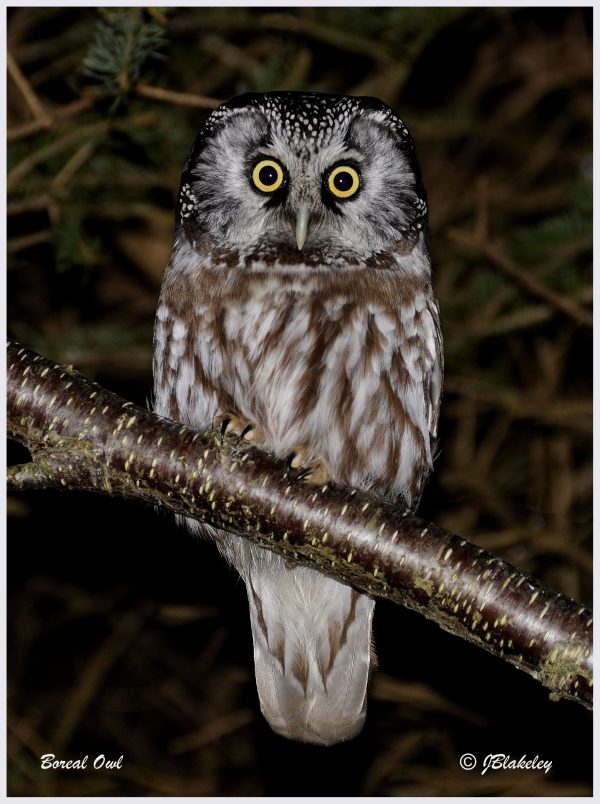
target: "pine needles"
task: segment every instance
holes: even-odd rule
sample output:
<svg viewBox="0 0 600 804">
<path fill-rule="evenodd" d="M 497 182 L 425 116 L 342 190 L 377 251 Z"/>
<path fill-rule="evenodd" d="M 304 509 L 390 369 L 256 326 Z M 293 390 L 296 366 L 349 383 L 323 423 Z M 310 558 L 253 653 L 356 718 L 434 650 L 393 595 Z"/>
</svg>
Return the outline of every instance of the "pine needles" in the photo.
<svg viewBox="0 0 600 804">
<path fill-rule="evenodd" d="M 107 8 L 99 10 L 100 18 L 96 26 L 93 42 L 83 62 L 83 73 L 95 83 L 99 91 L 107 93 L 126 93 L 139 81 L 143 69 L 150 60 L 160 60 L 165 58 L 164 51 L 167 41 L 163 28 L 154 22 L 145 19 L 144 10 L 137 8 Z"/>
</svg>

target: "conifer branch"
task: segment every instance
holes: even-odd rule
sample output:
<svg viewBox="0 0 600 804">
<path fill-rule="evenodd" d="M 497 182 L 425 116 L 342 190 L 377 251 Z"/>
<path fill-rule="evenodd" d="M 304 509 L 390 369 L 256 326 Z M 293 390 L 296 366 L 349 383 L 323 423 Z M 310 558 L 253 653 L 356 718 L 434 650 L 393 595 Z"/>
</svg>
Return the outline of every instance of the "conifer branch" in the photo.
<svg viewBox="0 0 600 804">
<path fill-rule="evenodd" d="M 222 445 L 217 432 L 198 432 L 133 405 L 73 371 L 9 341 L 7 390 L 9 435 L 28 447 L 33 463 L 9 469 L 10 491 L 47 487 L 91 491 L 138 499 L 228 530 L 280 554 L 292 563 L 309 565 L 370 595 L 391 599 L 423 614 L 451 633 L 476 644 L 529 673 L 552 691 L 551 697 L 570 699 L 592 707 L 592 616 L 582 605 L 554 592 L 515 567 L 439 527 L 360 492 L 329 486 L 288 485 L 283 462 L 255 448 L 230 442 Z"/>
</svg>

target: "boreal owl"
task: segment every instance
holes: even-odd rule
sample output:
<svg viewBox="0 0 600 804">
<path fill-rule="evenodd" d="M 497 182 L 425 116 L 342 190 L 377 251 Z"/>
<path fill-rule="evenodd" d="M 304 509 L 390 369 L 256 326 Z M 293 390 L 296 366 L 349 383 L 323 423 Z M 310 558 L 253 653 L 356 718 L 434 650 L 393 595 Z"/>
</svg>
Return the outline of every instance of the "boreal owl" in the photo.
<svg viewBox="0 0 600 804">
<path fill-rule="evenodd" d="M 431 469 L 443 374 L 442 342 L 437 301 L 432 288 L 426 198 L 410 133 L 391 109 L 378 99 L 313 93 L 273 92 L 242 95 L 222 105 L 208 117 L 185 163 L 179 192 L 173 253 L 163 281 L 156 320 L 154 363 L 156 412 L 199 429 L 220 428 L 223 433 L 238 434 L 287 461 L 290 481 L 339 484 L 368 491 L 380 498 L 414 508 Z M 358 734 L 365 720 L 367 684 L 372 663 L 373 599 L 310 568 L 292 568 L 280 557 L 239 537 L 189 522 L 190 528 L 210 534 L 246 583 L 250 611 L 257 685 L 262 712 L 274 730 L 290 739 L 330 745 Z"/>
</svg>

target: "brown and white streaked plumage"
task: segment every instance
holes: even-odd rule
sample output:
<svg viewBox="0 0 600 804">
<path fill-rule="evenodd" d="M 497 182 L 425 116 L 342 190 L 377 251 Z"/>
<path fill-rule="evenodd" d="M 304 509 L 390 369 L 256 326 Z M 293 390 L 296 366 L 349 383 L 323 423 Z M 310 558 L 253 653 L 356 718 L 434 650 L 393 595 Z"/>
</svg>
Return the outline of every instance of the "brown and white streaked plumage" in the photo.
<svg viewBox="0 0 600 804">
<path fill-rule="evenodd" d="M 158 413 L 200 428 L 229 427 L 290 462 L 292 476 L 319 483 L 327 479 L 415 507 L 432 464 L 432 441 L 435 436 L 442 383 L 443 362 L 438 307 L 432 287 L 427 242 L 427 206 L 412 142 L 406 127 L 386 105 L 376 99 L 307 93 L 278 92 L 240 96 L 211 114 L 191 150 L 182 176 L 172 257 L 164 278 L 155 329 L 155 408 Z M 262 711 L 275 731 L 293 739 L 325 745 L 352 738 L 363 727 L 370 664 L 373 600 L 308 568 L 289 568 L 280 557 L 224 532 L 210 531 L 220 549 L 242 575 L 247 587 L 253 636 L 257 685 Z"/>
</svg>

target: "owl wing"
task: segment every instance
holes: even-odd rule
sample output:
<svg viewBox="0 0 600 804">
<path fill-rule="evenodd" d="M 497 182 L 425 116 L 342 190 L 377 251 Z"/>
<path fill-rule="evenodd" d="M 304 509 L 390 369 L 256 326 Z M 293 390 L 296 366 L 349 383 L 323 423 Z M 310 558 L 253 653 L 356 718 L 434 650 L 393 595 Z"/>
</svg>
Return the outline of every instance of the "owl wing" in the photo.
<svg viewBox="0 0 600 804">
<path fill-rule="evenodd" d="M 391 479 L 387 490 L 392 499 L 400 499 L 412 509 L 417 507 L 426 478 L 432 469 L 442 389 L 443 371 L 443 353 L 439 314 L 437 304 L 430 285 L 427 290 L 400 304 L 383 322 L 390 330 L 386 334 L 389 347 L 388 372 L 385 378 L 391 392 L 386 421 L 389 426 L 391 443 L 395 448 Z"/>
<path fill-rule="evenodd" d="M 429 431 L 432 439 L 436 438 L 443 383 L 444 365 L 443 344 L 439 308 L 435 297 L 431 295 L 421 318 L 423 329 L 424 341 L 428 357 L 429 368 L 424 373 L 425 401 Z"/>
</svg>

